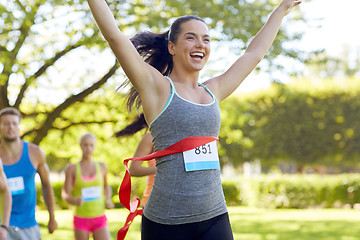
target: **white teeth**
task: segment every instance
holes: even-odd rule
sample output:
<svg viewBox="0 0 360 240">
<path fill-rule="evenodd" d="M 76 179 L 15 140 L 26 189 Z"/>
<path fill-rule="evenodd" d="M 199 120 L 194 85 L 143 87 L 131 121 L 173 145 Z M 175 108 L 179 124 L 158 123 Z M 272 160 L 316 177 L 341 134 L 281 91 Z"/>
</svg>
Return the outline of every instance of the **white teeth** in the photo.
<svg viewBox="0 0 360 240">
<path fill-rule="evenodd" d="M 192 53 L 191 56 L 198 57 L 199 57 L 203 58 L 204 56 L 204 54 L 202 53 Z"/>
</svg>

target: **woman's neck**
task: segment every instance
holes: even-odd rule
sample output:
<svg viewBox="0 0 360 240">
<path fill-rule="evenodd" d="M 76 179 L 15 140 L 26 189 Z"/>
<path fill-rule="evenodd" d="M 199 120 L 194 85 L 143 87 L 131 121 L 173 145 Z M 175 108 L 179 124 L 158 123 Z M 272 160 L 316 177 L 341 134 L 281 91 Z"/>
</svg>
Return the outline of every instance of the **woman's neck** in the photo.
<svg viewBox="0 0 360 240">
<path fill-rule="evenodd" d="M 92 161 L 92 157 L 90 156 L 82 156 L 81 160 L 79 160 L 83 163 L 90 163 Z"/>
<path fill-rule="evenodd" d="M 189 87 L 193 88 L 197 87 L 197 85 L 199 77 L 199 72 L 190 72 L 178 71 L 174 70 L 169 76 L 173 82 L 175 82 L 180 83 Z"/>
</svg>

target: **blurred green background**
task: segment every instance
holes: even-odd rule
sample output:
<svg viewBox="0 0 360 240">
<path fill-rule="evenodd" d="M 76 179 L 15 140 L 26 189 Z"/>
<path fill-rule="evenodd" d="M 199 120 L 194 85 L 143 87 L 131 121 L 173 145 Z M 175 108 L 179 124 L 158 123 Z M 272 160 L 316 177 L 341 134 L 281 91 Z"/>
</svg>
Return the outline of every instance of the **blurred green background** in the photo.
<svg viewBox="0 0 360 240">
<path fill-rule="evenodd" d="M 324 47 L 305 49 L 299 44 L 306 33 L 321 28 L 321 14 L 315 18 L 309 18 L 308 11 L 304 11 L 309 1 L 305 1 L 287 17 L 270 51 L 249 78 L 256 90 L 248 91 L 238 91 L 221 103 L 222 124 L 219 139 L 219 151 L 222 168 L 223 187 L 230 213 L 235 239 L 307 239 L 346 240 L 359 239 L 358 212 L 360 201 L 359 183 L 360 97 L 360 50 L 338 44 L 338 54 L 332 54 Z M 125 89 L 118 89 L 126 78 L 99 31 L 84 0 L 32 0 L 0 1 L 0 109 L 10 106 L 16 107 L 22 112 L 21 135 L 23 139 L 40 145 L 46 154 L 56 199 L 56 214 L 60 228 L 51 236 L 46 234 L 46 216 L 40 186 L 38 190 L 39 209 L 37 213 L 44 239 L 72 239 L 71 212 L 68 205 L 61 198 L 61 189 L 64 178 L 63 172 L 66 165 L 79 161 L 81 152 L 78 141 L 81 135 L 91 130 L 98 138 L 94 159 L 107 163 L 109 171 L 109 182 L 113 190 L 113 199 L 117 208 L 107 212 L 110 228 L 114 237 L 126 214 L 118 202 L 116 193 L 124 172 L 122 160 L 132 156 L 139 141 L 146 130 L 141 131 L 133 136 L 117 139 L 113 135 L 132 121 L 141 111 L 127 112 L 125 105 Z M 139 30 L 166 31 L 173 18 L 187 14 L 196 14 L 204 18 L 209 27 L 212 38 L 212 57 L 201 75 L 201 81 L 225 71 L 244 50 L 251 39 L 262 26 L 278 1 L 255 0 L 200 1 L 194 0 L 174 1 L 170 0 L 124 1 L 109 0 L 108 3 L 124 33 L 131 37 Z M 132 195 L 140 197 L 145 186 L 145 178 L 134 178 Z M 128 235 L 129 239 L 139 239 L 139 218 Z M 256 81 L 264 76 L 266 81 Z"/>
</svg>

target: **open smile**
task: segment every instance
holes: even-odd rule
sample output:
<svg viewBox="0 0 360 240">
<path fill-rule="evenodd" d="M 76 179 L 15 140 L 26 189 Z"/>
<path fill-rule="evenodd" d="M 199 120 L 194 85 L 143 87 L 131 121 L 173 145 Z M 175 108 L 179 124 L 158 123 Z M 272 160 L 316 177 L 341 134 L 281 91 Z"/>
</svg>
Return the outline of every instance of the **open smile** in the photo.
<svg viewBox="0 0 360 240">
<path fill-rule="evenodd" d="M 194 52 L 189 55 L 193 58 L 198 58 L 203 59 L 205 56 L 205 54 L 201 52 Z"/>
</svg>

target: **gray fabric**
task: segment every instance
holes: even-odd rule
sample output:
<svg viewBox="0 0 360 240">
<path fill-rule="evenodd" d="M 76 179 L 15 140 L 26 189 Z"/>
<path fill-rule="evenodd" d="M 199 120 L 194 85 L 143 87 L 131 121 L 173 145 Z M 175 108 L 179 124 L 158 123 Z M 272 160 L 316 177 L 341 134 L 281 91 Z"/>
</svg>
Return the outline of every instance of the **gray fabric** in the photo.
<svg viewBox="0 0 360 240">
<path fill-rule="evenodd" d="M 187 172 L 186 173 L 182 153 L 179 153 L 167 156 L 156 159 L 156 173 L 153 188 L 144 210 L 144 215 L 149 219 L 155 222 L 163 224 L 179 224 L 195 222 L 206 220 L 227 212 L 226 205 L 221 183 L 220 174 L 220 170 L 206 170 Z M 150 125 L 150 129 L 153 139 L 154 147 L 155 151 L 166 148 L 182 139 L 192 136 L 211 136 L 218 137 L 220 126 L 220 112 L 218 102 L 208 89 L 205 88 L 213 98 L 213 102 L 209 104 L 195 104 L 181 98 L 176 92 L 173 84 L 169 78 L 172 87 L 172 91 L 168 103 L 162 112 Z"/>
<path fill-rule="evenodd" d="M 9 226 L 9 230 L 7 236 L 7 240 L 41 240 L 40 230 L 39 225 L 34 225 L 36 226 L 25 228 L 20 228 L 12 226 Z"/>
</svg>

